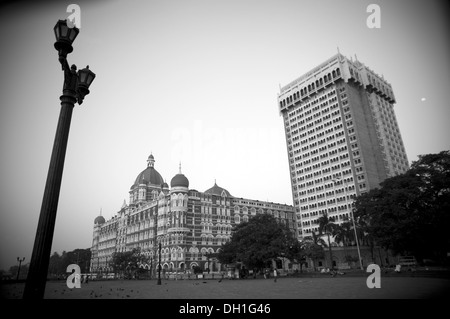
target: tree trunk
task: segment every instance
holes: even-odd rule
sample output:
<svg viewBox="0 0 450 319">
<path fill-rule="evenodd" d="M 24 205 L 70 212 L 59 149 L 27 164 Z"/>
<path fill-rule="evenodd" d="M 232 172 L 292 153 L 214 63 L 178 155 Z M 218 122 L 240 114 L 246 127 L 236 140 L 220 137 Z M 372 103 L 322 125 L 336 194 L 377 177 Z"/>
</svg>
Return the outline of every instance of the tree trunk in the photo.
<svg viewBox="0 0 450 319">
<path fill-rule="evenodd" d="M 373 241 L 370 243 L 371 253 L 372 262 L 375 263 L 375 259 L 374 254 L 375 256 L 374 251 L 374 246 Z"/>
<path fill-rule="evenodd" d="M 381 252 L 380 247 L 378 247 L 378 250 L 380 262 L 380 267 L 383 267 L 383 262 Z"/>
</svg>

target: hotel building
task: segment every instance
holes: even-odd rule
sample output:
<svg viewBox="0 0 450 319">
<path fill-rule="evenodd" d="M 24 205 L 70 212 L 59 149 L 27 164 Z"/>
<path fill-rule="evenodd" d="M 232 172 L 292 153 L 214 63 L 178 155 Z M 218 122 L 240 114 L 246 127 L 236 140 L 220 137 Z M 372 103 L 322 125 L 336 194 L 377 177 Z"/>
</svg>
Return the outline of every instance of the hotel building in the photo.
<svg viewBox="0 0 450 319">
<path fill-rule="evenodd" d="M 208 258 L 211 254 L 219 252 L 222 244 L 230 240 L 233 226 L 246 221 L 256 214 L 267 213 L 272 215 L 281 223 L 287 226 L 292 232 L 296 234 L 296 220 L 293 206 L 235 197 L 227 190 L 215 184 L 204 192 L 189 188 L 189 180 L 180 172 L 173 177 L 169 186 L 154 167 L 155 161 L 154 156 L 150 154 L 146 169 L 139 173 L 129 191 L 129 203 L 124 202 L 120 210 L 108 221 L 102 216 L 95 217 L 91 253 L 91 272 L 113 272 L 110 262 L 114 252 L 126 252 L 138 247 L 147 258 L 148 262 L 140 266 L 145 269 L 154 270 L 158 260 L 158 247 L 161 242 L 161 264 L 164 272 L 183 272 L 196 266 L 215 272 L 225 270 L 216 258 Z"/>
</svg>

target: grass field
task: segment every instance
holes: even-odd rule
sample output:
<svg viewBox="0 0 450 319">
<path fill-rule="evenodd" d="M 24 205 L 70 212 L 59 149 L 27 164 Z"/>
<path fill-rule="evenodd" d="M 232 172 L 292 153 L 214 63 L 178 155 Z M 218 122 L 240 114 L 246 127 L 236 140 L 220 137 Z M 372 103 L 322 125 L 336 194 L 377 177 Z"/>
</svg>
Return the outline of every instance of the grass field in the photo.
<svg viewBox="0 0 450 319">
<path fill-rule="evenodd" d="M 162 280 L 162 285 L 157 285 L 156 280 L 127 280 L 91 281 L 87 284 L 82 284 L 80 289 L 69 289 L 64 281 L 54 282 L 47 282 L 44 299 L 320 299 L 419 299 L 442 298 L 449 295 L 450 289 L 450 279 L 437 278 L 405 277 L 381 277 L 381 288 L 369 289 L 366 284 L 367 277 L 343 277 L 303 278 L 279 278 L 275 283 L 273 279 L 221 280 L 166 280 Z M 2 299 L 21 299 L 25 283 L 3 284 L 1 290 Z"/>
</svg>

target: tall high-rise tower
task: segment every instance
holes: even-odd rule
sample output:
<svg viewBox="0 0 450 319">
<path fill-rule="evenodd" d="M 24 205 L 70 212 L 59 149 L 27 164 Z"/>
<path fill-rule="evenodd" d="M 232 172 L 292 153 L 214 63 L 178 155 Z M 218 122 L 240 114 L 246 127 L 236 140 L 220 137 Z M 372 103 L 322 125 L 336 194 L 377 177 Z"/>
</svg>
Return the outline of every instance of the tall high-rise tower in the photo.
<svg viewBox="0 0 450 319">
<path fill-rule="evenodd" d="M 339 223 L 351 216 L 352 201 L 354 197 L 377 187 L 385 179 L 405 172 L 408 168 L 408 161 L 395 115 L 393 105 L 396 101 L 390 84 L 382 77 L 357 60 L 352 61 L 339 53 L 287 85 L 281 88 L 278 98 L 279 111 L 283 118 L 286 138 L 293 199 L 297 217 L 299 239 L 318 230 L 317 220 L 325 211 Z"/>
</svg>

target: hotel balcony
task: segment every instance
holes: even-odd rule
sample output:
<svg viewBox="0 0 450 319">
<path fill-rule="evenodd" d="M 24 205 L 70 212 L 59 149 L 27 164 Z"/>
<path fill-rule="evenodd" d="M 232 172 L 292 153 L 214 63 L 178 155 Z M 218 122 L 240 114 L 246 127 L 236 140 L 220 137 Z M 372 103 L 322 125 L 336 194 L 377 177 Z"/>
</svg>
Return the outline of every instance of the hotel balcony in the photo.
<svg viewBox="0 0 450 319">
<path fill-rule="evenodd" d="M 167 230 L 168 233 L 186 233 L 190 232 L 190 229 L 185 227 L 172 227 Z"/>
</svg>

